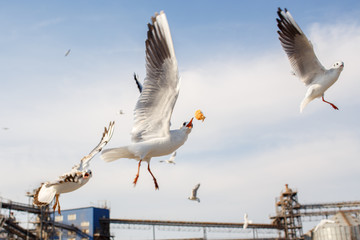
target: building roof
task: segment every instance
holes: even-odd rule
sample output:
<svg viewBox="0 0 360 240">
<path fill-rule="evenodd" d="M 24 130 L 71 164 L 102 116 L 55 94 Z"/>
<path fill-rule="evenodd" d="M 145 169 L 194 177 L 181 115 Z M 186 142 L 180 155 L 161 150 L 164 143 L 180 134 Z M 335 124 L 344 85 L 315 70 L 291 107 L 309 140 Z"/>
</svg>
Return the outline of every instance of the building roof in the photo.
<svg viewBox="0 0 360 240">
<path fill-rule="evenodd" d="M 350 213 L 347 213 L 340 211 L 338 213 L 331 218 L 329 219 L 325 219 L 321 220 L 314 230 L 315 231 L 319 230 L 320 229 L 332 227 L 347 226 L 359 226 L 360 224 L 360 220 L 354 216 Z"/>
</svg>

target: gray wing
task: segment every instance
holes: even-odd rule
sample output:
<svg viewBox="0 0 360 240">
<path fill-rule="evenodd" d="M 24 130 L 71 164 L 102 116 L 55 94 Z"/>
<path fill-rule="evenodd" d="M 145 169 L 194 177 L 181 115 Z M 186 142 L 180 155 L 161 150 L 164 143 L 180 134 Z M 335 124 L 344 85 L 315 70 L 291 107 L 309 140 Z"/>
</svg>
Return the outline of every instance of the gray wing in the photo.
<svg viewBox="0 0 360 240">
<path fill-rule="evenodd" d="M 195 197 L 197 196 L 197 192 L 200 186 L 200 183 L 198 184 L 193 188 L 192 192 L 192 196 Z"/>
<path fill-rule="evenodd" d="M 90 160 L 99 152 L 100 152 L 105 145 L 109 142 L 113 134 L 114 130 L 114 121 L 109 123 L 109 127 L 107 128 L 105 127 L 102 138 L 98 145 L 87 155 L 82 158 L 80 162 L 80 166 L 79 166 L 78 170 L 83 171 L 81 170 L 86 170 L 88 169 Z"/>
<path fill-rule="evenodd" d="M 179 80 L 177 63 L 172 40 L 168 23 L 164 11 L 159 14 L 155 13 L 155 17 L 152 17 L 152 24 L 148 24 L 148 28 L 146 44 L 146 75 L 141 94 L 137 102 L 134 112 L 134 125 L 132 131 L 132 141 L 139 142 L 156 137 L 169 136 L 171 115 L 179 93 Z"/>
<path fill-rule="evenodd" d="M 319 61 L 314 52 L 313 47 L 311 43 L 307 38 L 286 8 L 284 12 L 280 7 L 277 12 L 279 19 L 277 19 L 277 25 L 279 29 L 278 33 L 281 44 L 289 59 L 291 65 L 296 75 L 307 85 L 311 83 L 316 75 L 320 74 L 325 72 L 325 69 Z"/>
</svg>

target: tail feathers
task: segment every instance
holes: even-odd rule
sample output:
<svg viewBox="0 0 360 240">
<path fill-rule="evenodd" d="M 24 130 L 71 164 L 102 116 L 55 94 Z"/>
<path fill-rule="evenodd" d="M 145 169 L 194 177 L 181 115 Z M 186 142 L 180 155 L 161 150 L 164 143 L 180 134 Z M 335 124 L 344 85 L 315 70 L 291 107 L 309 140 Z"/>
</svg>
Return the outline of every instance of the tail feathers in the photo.
<svg viewBox="0 0 360 240">
<path fill-rule="evenodd" d="M 133 153 L 128 150 L 128 147 L 118 147 L 120 148 L 115 148 L 103 150 L 101 156 L 101 157 L 104 161 L 109 162 L 114 161 L 121 158 L 125 158 L 136 159 L 136 157 Z"/>
<path fill-rule="evenodd" d="M 302 113 L 304 108 L 305 108 L 312 99 L 306 98 L 305 97 L 301 103 L 300 108 L 300 113 Z"/>
<path fill-rule="evenodd" d="M 45 184 L 42 184 L 42 186 L 38 188 L 34 196 L 34 200 L 33 201 L 34 205 L 40 206 L 44 206 L 49 204 L 53 199 L 55 197 L 56 191 L 53 187 L 47 187 L 47 186 L 46 182 Z"/>
</svg>

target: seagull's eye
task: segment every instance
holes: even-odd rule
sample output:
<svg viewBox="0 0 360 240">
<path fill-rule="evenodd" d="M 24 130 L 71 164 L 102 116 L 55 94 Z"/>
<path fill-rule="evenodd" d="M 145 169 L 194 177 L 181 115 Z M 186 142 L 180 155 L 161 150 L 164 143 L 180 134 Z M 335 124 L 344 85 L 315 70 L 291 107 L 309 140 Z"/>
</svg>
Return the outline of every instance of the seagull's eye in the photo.
<svg viewBox="0 0 360 240">
<path fill-rule="evenodd" d="M 185 122 L 184 121 L 183 126 L 186 126 L 187 123 Z"/>
</svg>

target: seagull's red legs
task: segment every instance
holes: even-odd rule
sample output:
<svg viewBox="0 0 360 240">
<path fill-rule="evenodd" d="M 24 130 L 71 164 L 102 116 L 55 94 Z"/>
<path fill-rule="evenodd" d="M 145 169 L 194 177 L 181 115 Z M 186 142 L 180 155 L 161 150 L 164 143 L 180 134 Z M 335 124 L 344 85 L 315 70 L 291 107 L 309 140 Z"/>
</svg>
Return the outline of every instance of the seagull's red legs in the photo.
<svg viewBox="0 0 360 240">
<path fill-rule="evenodd" d="M 58 211 L 59 215 L 61 215 L 60 206 L 59 199 L 59 195 L 61 194 L 56 194 L 55 197 L 55 203 L 53 207 L 54 212 L 57 206 L 58 207 Z"/>
<path fill-rule="evenodd" d="M 140 160 L 138 164 L 138 170 L 135 178 L 133 182 L 135 188 L 138 179 L 139 177 L 139 173 L 142 160 Z"/>
<path fill-rule="evenodd" d="M 329 102 L 324 99 L 324 96 L 322 96 L 322 101 L 324 101 L 326 103 L 330 104 L 335 110 L 339 110 L 334 104 Z"/>
<path fill-rule="evenodd" d="M 55 197 L 55 202 L 53 208 L 54 212 L 56 208 L 58 203 L 58 194 L 56 194 Z"/>
<path fill-rule="evenodd" d="M 155 189 L 158 190 L 159 189 L 156 178 L 155 178 L 150 169 L 150 163 L 148 163 L 148 170 L 153 178 L 155 185 Z"/>
<path fill-rule="evenodd" d="M 58 214 L 61 215 L 60 204 L 58 199 Z"/>
</svg>

